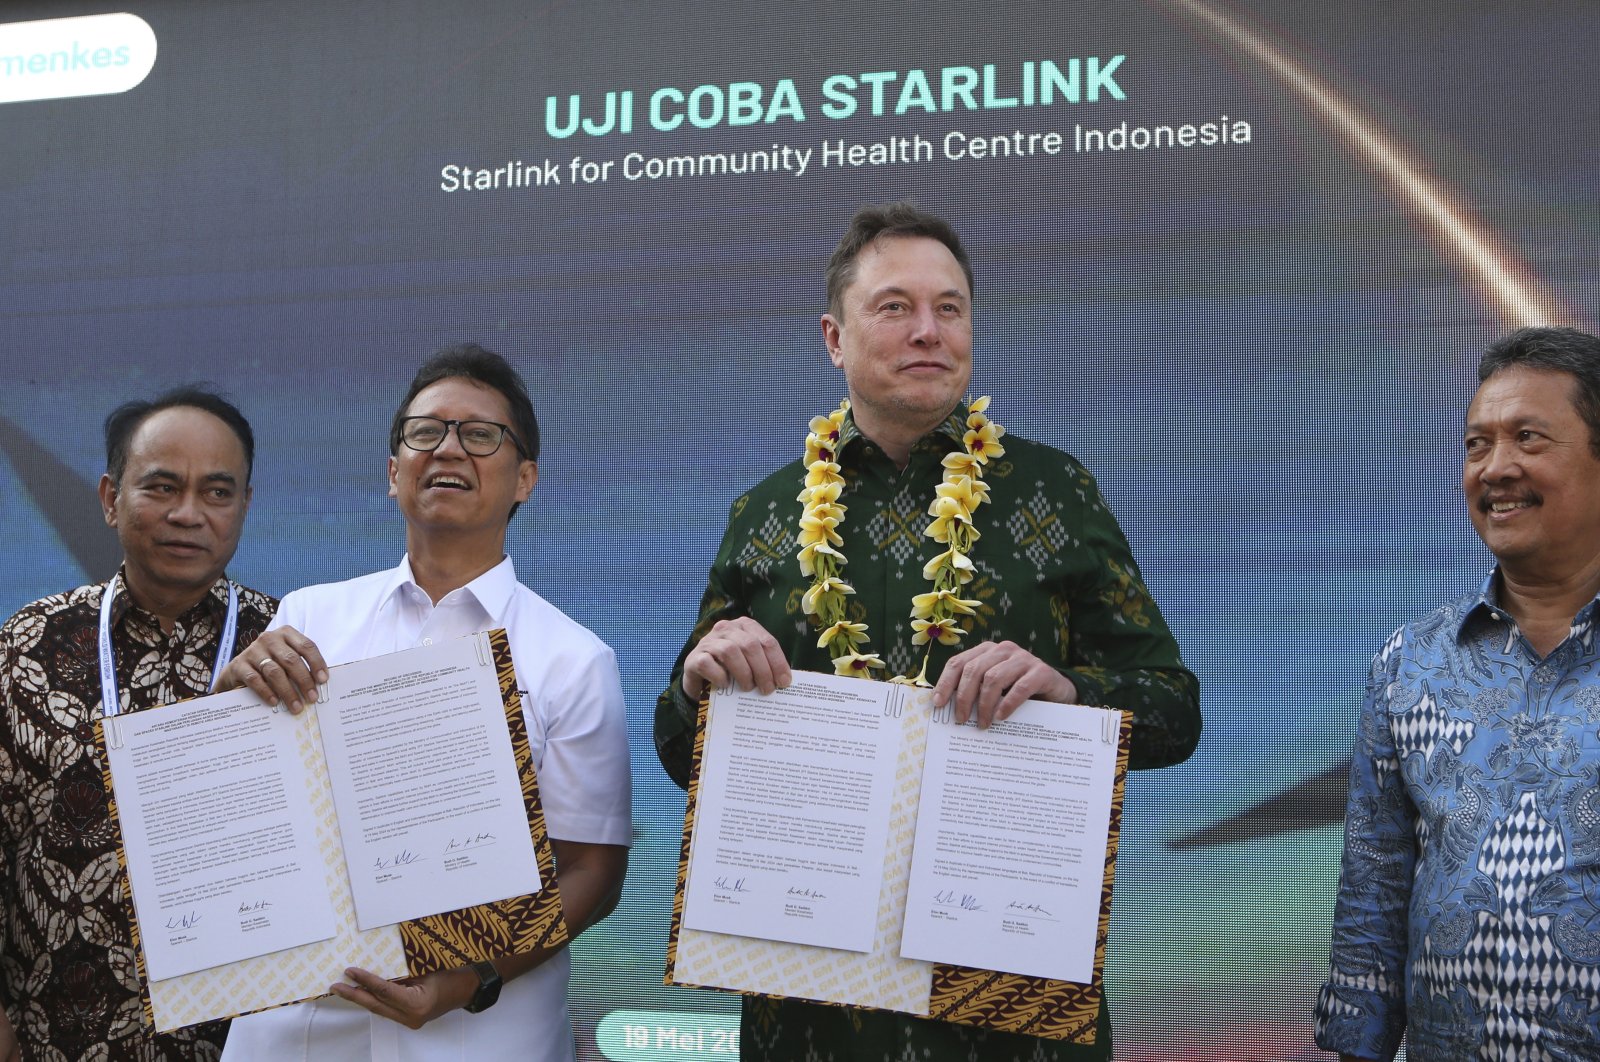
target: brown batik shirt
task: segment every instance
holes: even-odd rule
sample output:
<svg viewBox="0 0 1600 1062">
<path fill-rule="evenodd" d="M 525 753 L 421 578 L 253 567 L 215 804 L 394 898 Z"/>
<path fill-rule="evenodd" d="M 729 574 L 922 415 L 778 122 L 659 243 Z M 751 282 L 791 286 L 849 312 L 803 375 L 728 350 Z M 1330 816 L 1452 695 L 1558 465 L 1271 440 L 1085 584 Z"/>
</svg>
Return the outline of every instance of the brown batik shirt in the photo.
<svg viewBox="0 0 1600 1062">
<path fill-rule="evenodd" d="M 142 1022 L 141 989 L 94 729 L 102 710 L 97 633 L 103 582 L 44 598 L 23 608 L 0 629 L 0 940 L 0 997 L 28 1062 L 171 1062 L 218 1058 L 227 1025 L 212 1023 L 158 1036 Z M 219 581 L 202 601 L 178 618 L 169 634 L 120 589 L 113 605 L 111 634 L 123 712 L 139 710 L 207 694 L 226 615 L 227 581 Z M 235 652 L 249 645 L 264 631 L 276 608 L 275 599 L 240 586 Z"/>
</svg>

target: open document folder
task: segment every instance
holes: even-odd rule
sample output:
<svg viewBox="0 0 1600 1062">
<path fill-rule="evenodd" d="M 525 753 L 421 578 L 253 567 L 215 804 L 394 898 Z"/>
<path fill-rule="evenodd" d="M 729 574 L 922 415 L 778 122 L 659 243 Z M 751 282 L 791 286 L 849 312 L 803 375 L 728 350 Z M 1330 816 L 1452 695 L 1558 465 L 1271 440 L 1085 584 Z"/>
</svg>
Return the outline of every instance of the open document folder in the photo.
<svg viewBox="0 0 1600 1062">
<path fill-rule="evenodd" d="M 317 703 L 300 717 L 269 708 L 245 689 L 101 720 L 97 725 L 138 952 L 148 1020 L 160 1031 L 322 996 L 351 964 L 396 979 L 564 943 L 567 938 L 512 659 L 502 630 L 333 667 Z"/>
<path fill-rule="evenodd" d="M 1131 723 L 1123 711 L 1031 701 L 988 731 L 954 724 L 948 708 L 935 709 L 930 690 L 799 671 L 791 685 L 770 695 L 716 690 L 703 705 L 694 754 L 666 977 L 672 983 L 875 1008 L 1060 1040 L 1092 1043 L 1098 1006 Z"/>
</svg>

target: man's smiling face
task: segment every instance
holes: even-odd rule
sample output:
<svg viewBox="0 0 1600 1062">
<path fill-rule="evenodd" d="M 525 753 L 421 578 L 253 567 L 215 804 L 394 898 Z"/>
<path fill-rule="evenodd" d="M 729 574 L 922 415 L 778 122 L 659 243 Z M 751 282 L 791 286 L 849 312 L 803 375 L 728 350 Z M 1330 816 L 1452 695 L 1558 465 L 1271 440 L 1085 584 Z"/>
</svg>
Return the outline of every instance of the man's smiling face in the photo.
<svg viewBox="0 0 1600 1062">
<path fill-rule="evenodd" d="M 462 448 L 458 432 L 452 428 L 433 452 L 418 452 L 402 443 L 389 462 L 389 494 L 396 499 L 411 531 L 504 531 L 513 505 L 527 499 L 537 479 L 537 463 L 523 459 L 515 441 L 507 435 L 496 452 L 487 456 L 472 456 Z M 508 424 L 513 420 L 508 400 L 496 390 L 465 377 L 448 377 L 425 388 L 411 401 L 405 415 L 434 417 L 443 420 L 477 420 Z"/>
<path fill-rule="evenodd" d="M 1499 371 L 1481 384 L 1467 412 L 1462 486 L 1474 528 L 1505 570 L 1520 578 L 1560 579 L 1593 564 L 1600 552 L 1600 459 L 1593 450 L 1590 429 L 1574 404 L 1575 379 L 1567 373 L 1515 367 Z"/>
<path fill-rule="evenodd" d="M 844 372 L 858 423 L 871 435 L 873 424 L 890 424 L 921 433 L 938 424 L 957 404 L 966 390 L 972 369 L 971 293 L 963 270 L 950 250 L 937 239 L 914 237 L 882 237 L 865 247 L 857 258 L 855 277 L 843 293 L 843 316 L 824 315 L 824 334 L 832 362 Z"/>
<path fill-rule="evenodd" d="M 237 548 L 249 502 L 249 467 L 243 444 L 228 425 L 210 413 L 194 407 L 178 406 L 154 412 L 139 425 L 130 439 L 126 463 L 120 484 L 103 477 L 100 490 L 107 523 L 116 530 L 123 549 L 128 586 L 138 604 L 169 618 L 199 599 L 222 574 Z"/>
</svg>

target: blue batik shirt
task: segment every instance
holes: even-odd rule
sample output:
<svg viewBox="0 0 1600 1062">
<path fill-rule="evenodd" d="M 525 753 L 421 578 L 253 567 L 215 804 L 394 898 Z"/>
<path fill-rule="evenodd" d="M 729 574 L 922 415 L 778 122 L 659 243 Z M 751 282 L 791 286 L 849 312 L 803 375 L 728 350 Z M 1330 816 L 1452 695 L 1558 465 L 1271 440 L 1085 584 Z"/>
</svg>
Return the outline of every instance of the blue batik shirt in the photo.
<svg viewBox="0 0 1600 1062">
<path fill-rule="evenodd" d="M 1579 611 L 1565 640 L 1542 661 L 1494 597 L 1494 573 L 1479 590 L 1394 633 L 1374 658 L 1351 770 L 1342 873 L 1333 929 L 1331 971 L 1316 1008 L 1316 1043 L 1325 1049 L 1388 1061 L 1405 1033 L 1411 1062 L 1474 1060 L 1574 1062 L 1600 1060 L 1600 652 L 1596 645 L 1597 598 Z"/>
</svg>

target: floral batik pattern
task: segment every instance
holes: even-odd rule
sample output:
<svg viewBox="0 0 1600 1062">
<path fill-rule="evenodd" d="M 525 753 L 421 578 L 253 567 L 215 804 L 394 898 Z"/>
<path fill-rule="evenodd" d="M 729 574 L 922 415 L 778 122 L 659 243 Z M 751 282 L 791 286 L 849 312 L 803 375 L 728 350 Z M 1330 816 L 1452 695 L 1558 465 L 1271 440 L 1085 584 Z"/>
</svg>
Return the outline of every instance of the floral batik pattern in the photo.
<svg viewBox="0 0 1600 1062">
<path fill-rule="evenodd" d="M 1317 1041 L 1322 1048 L 1389 1060 L 1404 1036 L 1411 1062 L 1575 1062 L 1600 1058 L 1600 657 L 1595 644 L 1597 602 L 1580 611 L 1566 639 L 1542 660 L 1494 599 L 1492 574 L 1480 590 L 1394 633 L 1374 659 L 1352 768 L 1342 876 L 1334 926 L 1330 976 L 1317 1005 Z"/>
<path fill-rule="evenodd" d="M 28 1062 L 184 1062 L 218 1058 L 226 1025 L 213 1023 L 159 1037 L 143 1025 L 140 984 L 94 730 L 101 699 L 98 653 L 99 606 L 105 583 L 41 599 L 19 611 L 0 631 L 0 850 L 0 993 Z M 226 582 L 219 582 L 206 597 L 177 620 L 170 634 L 119 590 L 113 606 L 112 642 L 123 711 L 135 711 L 207 693 L 226 613 Z M 240 587 L 236 650 L 245 648 L 265 629 L 277 605 L 271 597 Z"/>
</svg>

